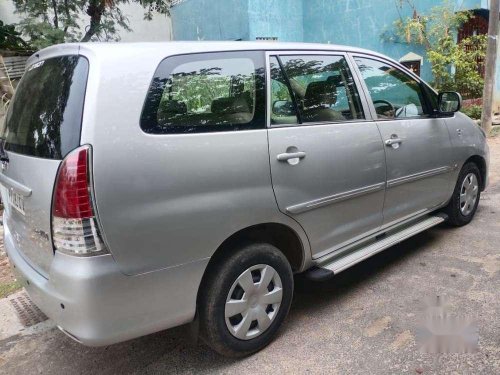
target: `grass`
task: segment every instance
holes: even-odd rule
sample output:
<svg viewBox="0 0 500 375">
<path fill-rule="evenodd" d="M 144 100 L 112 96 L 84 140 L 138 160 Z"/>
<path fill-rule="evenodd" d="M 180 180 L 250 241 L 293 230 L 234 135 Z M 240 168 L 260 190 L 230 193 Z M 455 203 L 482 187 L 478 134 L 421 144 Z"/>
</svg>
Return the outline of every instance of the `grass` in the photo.
<svg viewBox="0 0 500 375">
<path fill-rule="evenodd" d="M 16 281 L 10 281 L 12 282 L 0 283 L 0 298 L 4 298 L 12 294 L 23 287 Z"/>
</svg>

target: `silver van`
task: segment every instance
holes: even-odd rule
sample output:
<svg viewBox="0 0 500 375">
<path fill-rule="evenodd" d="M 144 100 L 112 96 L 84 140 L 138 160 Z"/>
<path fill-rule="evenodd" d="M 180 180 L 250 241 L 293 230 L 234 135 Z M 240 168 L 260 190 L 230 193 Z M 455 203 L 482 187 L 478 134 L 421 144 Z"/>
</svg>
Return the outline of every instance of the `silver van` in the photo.
<svg viewBox="0 0 500 375">
<path fill-rule="evenodd" d="M 68 335 L 86 345 L 107 345 L 194 321 L 204 342 L 220 353 L 232 356 L 248 355 L 270 343 L 289 311 L 296 273 L 314 280 L 324 280 L 401 241 L 442 222 L 461 227 L 471 221 L 488 178 L 489 155 L 485 135 L 473 121 L 459 112 L 461 99 L 456 92 L 437 93 L 401 64 L 371 51 L 333 45 L 244 42 L 175 42 L 130 44 L 67 44 L 48 48 L 32 55 L 0 131 L 1 191 L 4 204 L 4 242 L 14 271 L 36 304 Z"/>
</svg>

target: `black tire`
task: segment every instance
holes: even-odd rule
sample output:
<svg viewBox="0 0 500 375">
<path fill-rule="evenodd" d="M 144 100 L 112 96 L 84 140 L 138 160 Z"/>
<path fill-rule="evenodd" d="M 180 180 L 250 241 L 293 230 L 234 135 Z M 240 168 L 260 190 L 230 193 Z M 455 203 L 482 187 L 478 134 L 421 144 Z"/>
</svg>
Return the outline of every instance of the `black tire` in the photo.
<svg viewBox="0 0 500 375">
<path fill-rule="evenodd" d="M 448 216 L 448 223 L 453 226 L 458 227 L 463 226 L 471 222 L 475 214 L 480 198 L 482 180 L 480 171 L 476 164 L 470 161 L 469 163 L 465 164 L 460 172 L 451 200 L 445 208 L 444 211 Z M 477 197 L 470 213 L 464 215 L 461 210 L 460 196 L 462 187 L 464 180 L 472 172 L 476 177 L 479 185 L 478 188 Z"/>
<path fill-rule="evenodd" d="M 288 313 L 293 295 L 293 274 L 289 263 L 284 255 L 275 247 L 266 243 L 244 245 L 232 253 L 209 270 L 208 274 L 200 288 L 198 305 L 200 336 L 207 345 L 222 355 L 232 357 L 242 357 L 260 350 L 269 344 L 273 339 Z M 257 265 L 267 265 L 272 266 L 281 279 L 282 291 L 282 298 L 281 303 L 269 327 L 256 337 L 245 340 L 235 337 L 230 331 L 226 323 L 225 312 L 226 300 L 233 285 L 239 276 L 251 267 Z M 254 279 L 254 283 L 262 279 Z M 270 283 L 269 287 L 273 287 Z"/>
</svg>

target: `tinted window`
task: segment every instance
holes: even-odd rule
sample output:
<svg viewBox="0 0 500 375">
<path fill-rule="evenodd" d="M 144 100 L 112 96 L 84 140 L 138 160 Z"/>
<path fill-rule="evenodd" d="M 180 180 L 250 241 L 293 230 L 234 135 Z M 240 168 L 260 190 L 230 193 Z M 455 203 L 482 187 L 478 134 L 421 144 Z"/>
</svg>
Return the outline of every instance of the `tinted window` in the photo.
<svg viewBox="0 0 500 375">
<path fill-rule="evenodd" d="M 271 81 L 271 124 L 293 124 L 297 123 L 296 110 L 288 84 L 279 65 L 278 60 L 276 56 L 271 56 L 270 59 Z"/>
<path fill-rule="evenodd" d="M 299 117 L 303 123 L 312 122 L 339 122 L 364 118 L 360 98 L 345 58 L 341 56 L 325 56 L 305 55 L 303 56 L 280 56 L 283 67 L 300 112 Z"/>
<path fill-rule="evenodd" d="M 88 62 L 85 58 L 77 56 L 63 56 L 38 62 L 29 67 L 18 85 L 14 98 L 9 108 L 5 122 L 0 130 L 0 137 L 5 140 L 5 149 L 24 154 L 39 157 L 57 159 L 64 157 L 67 153 L 79 145 L 82 115 L 88 70 Z"/>
<path fill-rule="evenodd" d="M 369 91 L 379 119 L 406 118 L 420 116 L 424 115 L 424 98 L 420 84 L 404 72 L 386 63 L 375 60 L 364 58 L 355 58 L 356 61 L 363 78 Z"/>
<path fill-rule="evenodd" d="M 236 130 L 263 128 L 265 125 L 263 107 L 263 82 L 262 53 L 231 53 L 185 55 L 169 58 L 162 62 L 156 72 L 149 90 L 141 119 L 141 127 L 145 132 L 157 134 Z"/>
</svg>

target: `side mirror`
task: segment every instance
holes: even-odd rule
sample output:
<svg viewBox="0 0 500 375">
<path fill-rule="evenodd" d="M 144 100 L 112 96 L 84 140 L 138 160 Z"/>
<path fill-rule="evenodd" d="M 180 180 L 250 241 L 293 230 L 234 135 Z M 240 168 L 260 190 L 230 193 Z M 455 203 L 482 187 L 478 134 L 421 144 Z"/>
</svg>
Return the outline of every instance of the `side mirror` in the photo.
<svg viewBox="0 0 500 375">
<path fill-rule="evenodd" d="M 460 110 L 462 102 L 462 98 L 460 94 L 456 92 L 440 92 L 438 98 L 438 109 L 440 113 L 445 114 L 451 114 Z"/>
<path fill-rule="evenodd" d="M 294 102 L 283 100 L 278 100 L 273 103 L 272 110 L 273 114 L 277 115 L 278 116 L 295 116 L 295 109 L 293 103 Z"/>
</svg>

